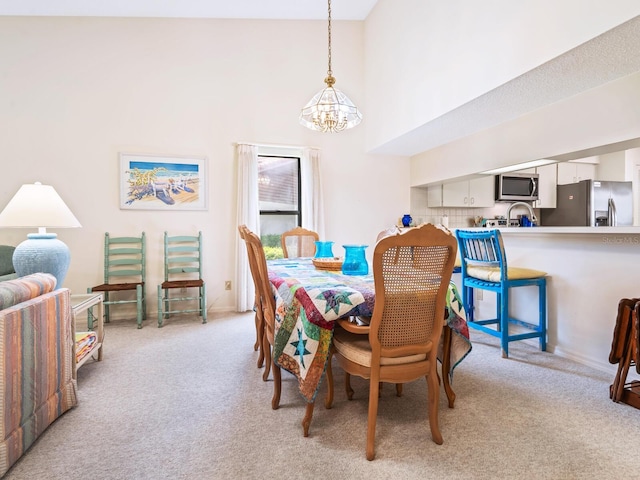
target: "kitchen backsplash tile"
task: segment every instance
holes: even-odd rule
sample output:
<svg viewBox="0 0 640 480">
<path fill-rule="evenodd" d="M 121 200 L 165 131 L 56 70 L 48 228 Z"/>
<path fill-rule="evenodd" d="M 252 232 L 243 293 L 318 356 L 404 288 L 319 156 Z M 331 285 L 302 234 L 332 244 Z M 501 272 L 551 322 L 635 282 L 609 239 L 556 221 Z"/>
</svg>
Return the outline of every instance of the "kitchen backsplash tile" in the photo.
<svg viewBox="0 0 640 480">
<path fill-rule="evenodd" d="M 510 203 L 498 203 L 492 208 L 455 208 L 449 207 L 427 208 L 417 208 L 411 213 L 412 217 L 417 224 L 425 223 L 442 224 L 442 217 L 446 215 L 448 219 L 448 228 L 465 228 L 474 226 L 474 217 L 479 216 L 486 218 L 494 218 L 500 216 L 505 216 Z M 513 210 L 512 217 L 523 212 Z M 533 211 L 539 216 L 537 209 Z"/>
</svg>

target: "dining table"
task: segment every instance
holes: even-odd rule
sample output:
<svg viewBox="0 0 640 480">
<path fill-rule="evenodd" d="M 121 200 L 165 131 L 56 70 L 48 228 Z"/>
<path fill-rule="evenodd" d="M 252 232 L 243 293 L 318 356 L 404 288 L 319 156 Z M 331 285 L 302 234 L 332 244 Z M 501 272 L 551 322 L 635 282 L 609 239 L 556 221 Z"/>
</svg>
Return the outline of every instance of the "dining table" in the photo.
<svg viewBox="0 0 640 480">
<path fill-rule="evenodd" d="M 303 257 L 271 260 L 267 261 L 268 272 L 276 302 L 276 320 L 273 350 L 273 358 L 277 365 L 293 374 L 298 380 L 300 393 L 312 408 L 307 410 L 305 432 L 306 437 L 315 400 L 327 366 L 336 320 L 347 317 L 372 317 L 375 303 L 375 290 L 373 274 L 359 275 L 345 275 L 339 270 L 328 270 L 316 267 L 312 258 Z M 449 399 L 449 406 L 453 407 L 454 394 L 449 384 L 454 370 L 472 349 L 462 301 L 455 284 L 451 282 L 448 289 L 444 322 L 446 326 L 439 345 L 438 359 L 442 362 L 445 390 Z"/>
</svg>

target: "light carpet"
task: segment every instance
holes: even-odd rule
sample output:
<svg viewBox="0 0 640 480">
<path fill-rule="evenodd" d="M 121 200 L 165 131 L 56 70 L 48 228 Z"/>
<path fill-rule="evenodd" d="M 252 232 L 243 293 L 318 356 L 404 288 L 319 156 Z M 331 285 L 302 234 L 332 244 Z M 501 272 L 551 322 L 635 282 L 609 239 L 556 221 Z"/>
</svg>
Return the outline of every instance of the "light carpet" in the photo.
<svg viewBox="0 0 640 480">
<path fill-rule="evenodd" d="M 640 445 L 640 410 L 610 401 L 607 391 L 613 377 L 518 342 L 510 346 L 510 359 L 502 359 L 497 339 L 472 330 L 473 352 L 456 368 L 453 387 L 457 395 L 455 409 L 449 409 L 441 390 L 439 420 L 445 444 L 438 446 L 431 439 L 426 410 L 426 381 L 405 385 L 403 397 L 395 397 L 395 387 L 385 385 L 379 407 L 375 461 L 365 459 L 367 382 L 356 377 L 351 381 L 356 392 L 353 402 L 345 398 L 342 371 L 335 365 L 336 391 L 333 410 L 324 409 L 325 383 L 320 391 L 308 439 L 303 437 L 300 423 L 306 407 L 293 377 L 284 371 L 281 407 L 276 411 L 271 410 L 272 380 L 263 383 L 253 347 L 255 333 L 252 313 L 212 315 L 207 325 L 192 317 L 171 317 L 160 330 L 149 319 L 142 330 L 135 329 L 135 321 L 114 321 L 107 323 L 103 362 L 90 361 L 78 371 L 79 405 L 58 419 L 6 475 L 6 480 L 41 479 L 304 479 L 317 478 L 382 479 L 605 479 L 636 478 L 640 469 L 637 453 Z"/>
</svg>

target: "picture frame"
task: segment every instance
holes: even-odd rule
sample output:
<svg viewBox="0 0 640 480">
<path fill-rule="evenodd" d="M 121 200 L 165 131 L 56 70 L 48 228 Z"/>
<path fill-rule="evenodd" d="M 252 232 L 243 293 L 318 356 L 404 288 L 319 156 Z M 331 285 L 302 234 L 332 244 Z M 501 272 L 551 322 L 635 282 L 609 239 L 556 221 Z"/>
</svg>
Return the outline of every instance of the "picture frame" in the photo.
<svg viewBox="0 0 640 480">
<path fill-rule="evenodd" d="M 207 164 L 206 157 L 196 157 L 142 154 L 120 153 L 120 209 L 173 211 L 184 210 L 206 210 L 208 205 Z"/>
</svg>

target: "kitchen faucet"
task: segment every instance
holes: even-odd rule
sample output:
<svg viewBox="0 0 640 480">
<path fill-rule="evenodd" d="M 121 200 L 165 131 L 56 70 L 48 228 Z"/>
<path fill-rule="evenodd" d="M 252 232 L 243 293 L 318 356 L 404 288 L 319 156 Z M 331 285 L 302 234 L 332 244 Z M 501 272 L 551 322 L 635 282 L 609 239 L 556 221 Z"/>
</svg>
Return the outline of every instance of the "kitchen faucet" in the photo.
<svg viewBox="0 0 640 480">
<path fill-rule="evenodd" d="M 533 211 L 532 207 L 529 203 L 518 201 L 520 202 L 515 202 L 511 204 L 508 208 L 507 213 L 507 225 L 510 226 L 511 216 L 511 212 L 514 207 L 522 206 L 527 208 L 532 225 L 538 221 Z"/>
</svg>

